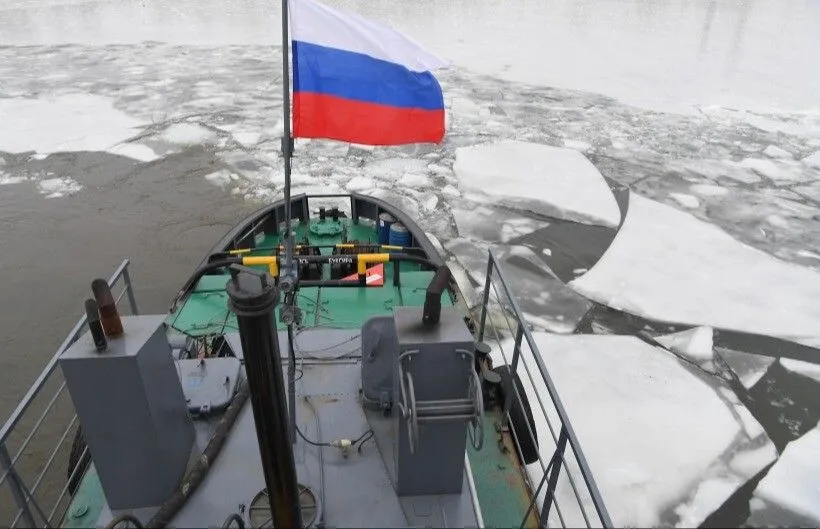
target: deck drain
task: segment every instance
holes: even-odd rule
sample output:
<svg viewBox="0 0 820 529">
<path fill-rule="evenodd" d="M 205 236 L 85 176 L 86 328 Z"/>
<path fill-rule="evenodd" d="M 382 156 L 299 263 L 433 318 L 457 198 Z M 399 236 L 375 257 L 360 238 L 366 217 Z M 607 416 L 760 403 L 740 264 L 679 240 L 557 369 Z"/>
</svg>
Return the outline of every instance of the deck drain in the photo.
<svg viewBox="0 0 820 529">
<path fill-rule="evenodd" d="M 272 516 L 269 503 L 267 490 L 265 488 L 255 496 L 250 505 L 248 515 L 250 526 L 256 529 L 273 528 Z M 299 484 L 299 499 L 301 507 L 301 516 L 303 527 L 309 527 L 314 523 L 318 509 L 315 495 L 309 487 Z"/>
</svg>

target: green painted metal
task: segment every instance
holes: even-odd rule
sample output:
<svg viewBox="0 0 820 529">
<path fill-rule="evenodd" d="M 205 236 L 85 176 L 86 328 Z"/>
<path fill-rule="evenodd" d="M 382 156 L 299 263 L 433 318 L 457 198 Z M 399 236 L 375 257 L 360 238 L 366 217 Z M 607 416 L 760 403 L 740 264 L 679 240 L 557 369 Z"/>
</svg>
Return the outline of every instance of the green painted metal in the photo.
<svg viewBox="0 0 820 529">
<path fill-rule="evenodd" d="M 64 518 L 60 526 L 67 528 L 81 528 L 94 527 L 105 504 L 105 498 L 103 490 L 95 468 L 92 463 L 86 472 L 69 505 Z"/>
<path fill-rule="evenodd" d="M 427 287 L 434 275 L 433 271 L 420 270 L 416 263 L 400 263 L 400 287 L 393 285 L 394 263 L 386 263 L 384 285 L 380 287 L 349 288 L 345 287 L 313 287 L 300 289 L 298 305 L 303 310 L 303 327 L 323 326 L 338 328 L 358 328 L 371 316 L 390 313 L 395 306 L 423 306 Z M 469 446 L 468 453 L 485 524 L 489 527 L 518 527 L 528 507 L 529 493 L 523 481 L 513 453 L 502 451 L 501 445 L 513 450 L 508 438 L 506 443 L 493 442 L 501 437 L 495 429 L 499 414 L 488 410 L 484 424 L 486 442 L 480 454 Z M 192 290 L 185 303 L 166 320 L 174 328 L 194 337 L 238 331 L 236 316 L 228 309 L 228 297 L 224 290 L 229 274 L 204 276 Z M 97 519 L 105 500 L 99 480 L 92 465 L 84 478 L 69 508 L 63 527 L 83 527 L 92 525 Z M 332 245 L 342 241 L 331 227 L 332 220 L 328 219 L 325 226 L 314 226 L 311 230 L 311 223 L 301 224 L 296 230 L 296 243 L 302 244 L 306 235 L 311 245 Z M 377 244 L 376 228 L 370 224 L 356 225 L 343 218 L 348 240 Z M 280 243 L 279 235 L 269 234 L 256 244 L 260 249 L 244 255 L 271 255 Z M 446 294 L 442 296 L 442 305 L 453 306 L 451 298 Z M 320 250 L 324 254 L 332 253 L 331 247 Z M 286 328 L 277 318 L 277 326 L 280 330 Z M 325 267 L 325 279 L 329 279 L 329 267 Z M 253 268 L 266 269 L 265 264 Z"/>
<path fill-rule="evenodd" d="M 416 263 L 400 263 L 400 288 L 393 286 L 394 268 L 392 262 L 384 265 L 385 278 L 383 287 L 352 288 L 314 287 L 300 289 L 298 303 L 303 312 L 303 325 L 307 327 L 319 325 L 342 328 L 357 328 L 369 317 L 380 314 L 389 314 L 394 306 L 423 305 L 427 286 L 433 277 L 433 272 L 420 270 Z M 226 274 L 205 276 L 199 281 L 181 307 L 167 319 L 170 326 L 188 335 L 201 336 L 237 331 L 236 318 L 228 308 L 228 297 L 224 289 L 230 276 Z M 348 240 L 377 244 L 376 228 L 370 224 L 353 224 L 348 218 L 336 223 L 329 218 L 324 222 L 316 220 L 298 226 L 295 231 L 297 243 L 302 243 L 306 235 L 311 245 L 331 245 L 341 242 L 341 235 L 323 235 L 337 230 L 315 229 L 319 226 L 325 228 L 342 224 L 346 226 Z M 245 255 L 271 255 L 280 243 L 280 236 L 268 233 L 256 246 L 261 249 Z M 449 296 L 444 295 L 442 301 L 444 305 L 452 305 Z M 331 254 L 332 248 L 324 248 L 320 251 L 324 254 Z M 329 278 L 329 267 L 325 267 L 325 279 Z M 266 265 L 256 265 L 252 268 L 266 269 Z M 284 325 L 277 321 L 278 329 L 285 329 Z"/>
<path fill-rule="evenodd" d="M 520 527 L 529 506 L 530 496 L 524 482 L 521 478 L 521 470 L 516 463 L 511 441 L 508 436 L 506 442 L 501 440 L 501 434 L 496 431 L 495 423 L 500 423 L 501 417 L 499 411 L 487 410 L 485 414 L 484 427 L 484 445 L 481 451 L 477 451 L 468 443 L 468 455 L 485 527 L 498 528 Z M 529 522 L 534 522 L 532 514 Z"/>
</svg>

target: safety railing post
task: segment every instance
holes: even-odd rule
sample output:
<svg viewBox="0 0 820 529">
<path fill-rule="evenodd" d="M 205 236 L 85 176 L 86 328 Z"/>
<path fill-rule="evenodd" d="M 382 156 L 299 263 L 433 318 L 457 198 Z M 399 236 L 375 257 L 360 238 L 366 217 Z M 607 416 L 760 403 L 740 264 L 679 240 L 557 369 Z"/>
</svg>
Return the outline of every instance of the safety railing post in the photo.
<svg viewBox="0 0 820 529">
<path fill-rule="evenodd" d="M 488 253 L 488 263 L 482 302 L 482 309 L 479 326 L 478 335 L 478 342 L 483 342 L 484 336 L 489 298 L 494 260 L 491 250 Z"/>
<path fill-rule="evenodd" d="M 129 267 L 130 262 L 126 263 L 123 269 L 122 274 L 126 287 L 127 294 L 129 301 L 131 313 L 134 315 L 138 315 L 139 313 L 135 296 L 130 276 Z"/>
<path fill-rule="evenodd" d="M 27 500 L 27 496 L 24 491 L 24 487 L 17 473 L 12 464 L 11 459 L 4 443 L 0 443 L 0 467 L 8 472 L 8 483 L 15 501 L 17 504 L 26 527 L 36 527 L 36 525 Z"/>
<path fill-rule="evenodd" d="M 561 468 L 563 464 L 563 459 L 568 437 L 567 429 L 562 425 L 559 436 L 557 446 L 550 464 L 550 475 L 548 480 L 547 489 L 541 512 L 540 518 L 545 525 L 547 523 L 550 510 L 552 505 L 555 500 L 555 491 Z M 580 504 L 579 507 L 584 508 Z"/>
</svg>

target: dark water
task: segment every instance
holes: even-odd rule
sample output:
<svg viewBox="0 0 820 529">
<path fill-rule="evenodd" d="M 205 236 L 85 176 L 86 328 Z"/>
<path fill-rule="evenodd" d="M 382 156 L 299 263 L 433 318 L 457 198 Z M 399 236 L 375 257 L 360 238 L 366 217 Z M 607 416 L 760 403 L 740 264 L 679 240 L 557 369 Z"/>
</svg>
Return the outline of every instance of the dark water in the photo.
<svg viewBox="0 0 820 529">
<path fill-rule="evenodd" d="M 222 167 L 220 161 L 209 151 L 193 148 L 147 164 L 105 153 L 83 153 L 55 154 L 37 162 L 26 155 L 0 154 L 6 159 L 5 172 L 10 175 L 40 171 L 74 179 L 84 188 L 72 196 L 47 199 L 29 182 L 0 187 L 0 298 L 3 304 L 0 331 L 4 343 L 0 360 L 0 417 L 5 419 L 83 312 L 83 300 L 91 296 L 90 283 L 96 277 L 108 277 L 125 257 L 130 259 L 138 304 L 142 312 L 164 312 L 174 294 L 212 245 L 236 222 L 259 205 L 232 197 L 202 177 Z"/>
</svg>

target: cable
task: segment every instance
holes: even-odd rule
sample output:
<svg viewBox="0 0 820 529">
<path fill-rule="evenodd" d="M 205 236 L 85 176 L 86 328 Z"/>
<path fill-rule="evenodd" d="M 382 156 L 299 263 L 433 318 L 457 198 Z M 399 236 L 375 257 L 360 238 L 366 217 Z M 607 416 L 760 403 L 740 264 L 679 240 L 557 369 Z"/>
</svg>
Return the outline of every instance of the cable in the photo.
<svg viewBox="0 0 820 529">
<path fill-rule="evenodd" d="M 319 442 L 315 442 L 307 438 L 302 432 L 297 423 L 296 430 L 300 437 L 306 442 L 311 445 L 319 447 L 329 447 L 334 446 L 329 443 Z"/>
<path fill-rule="evenodd" d="M 357 449 L 358 453 L 361 454 L 364 443 L 371 439 L 373 439 L 375 435 L 374 430 L 370 429 L 357 440 L 353 444 L 359 443 Z"/>
</svg>

